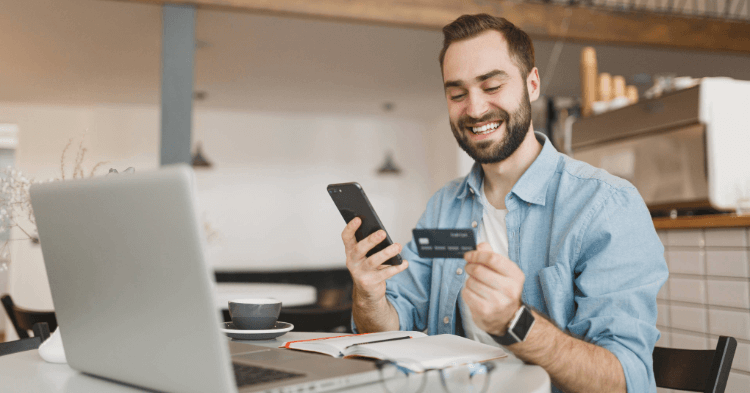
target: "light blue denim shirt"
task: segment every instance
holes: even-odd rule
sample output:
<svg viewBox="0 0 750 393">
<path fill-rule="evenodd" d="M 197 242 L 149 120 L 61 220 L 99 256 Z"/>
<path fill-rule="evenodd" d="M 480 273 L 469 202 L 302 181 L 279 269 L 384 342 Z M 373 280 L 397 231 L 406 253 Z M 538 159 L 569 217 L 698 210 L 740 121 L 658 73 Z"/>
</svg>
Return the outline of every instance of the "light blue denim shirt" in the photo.
<svg viewBox="0 0 750 393">
<path fill-rule="evenodd" d="M 646 206 L 636 189 L 628 182 L 589 165 L 559 153 L 543 134 L 536 133 L 543 150 L 505 198 L 509 256 L 525 273 L 522 301 L 548 317 L 561 329 L 581 339 L 608 349 L 618 358 L 623 368 L 629 392 L 656 392 L 652 368 L 652 350 L 660 335 L 655 326 L 657 315 L 656 295 L 668 277 L 663 247 L 656 233 Z M 401 255 L 411 264 L 408 269 L 386 281 L 386 296 L 398 313 L 400 330 L 427 330 L 430 335 L 450 333 L 456 334 L 457 300 L 465 280 L 464 259 L 421 259 L 412 239 L 404 248 Z M 475 164 L 468 176 L 450 182 L 432 197 L 416 228 L 474 228 L 475 235 L 484 214 L 479 195 L 483 174 L 481 165 Z"/>
</svg>

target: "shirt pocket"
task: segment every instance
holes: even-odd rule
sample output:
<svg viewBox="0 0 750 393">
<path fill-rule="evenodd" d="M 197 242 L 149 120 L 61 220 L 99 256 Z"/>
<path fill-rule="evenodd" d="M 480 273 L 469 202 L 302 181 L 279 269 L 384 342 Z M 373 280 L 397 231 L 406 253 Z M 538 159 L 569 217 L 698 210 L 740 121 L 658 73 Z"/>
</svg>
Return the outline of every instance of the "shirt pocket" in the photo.
<svg viewBox="0 0 750 393">
<path fill-rule="evenodd" d="M 542 292 L 549 317 L 556 323 L 558 327 L 564 330 L 573 315 L 575 311 L 573 281 L 565 267 L 558 264 L 544 268 L 539 272 L 539 278 Z"/>
</svg>

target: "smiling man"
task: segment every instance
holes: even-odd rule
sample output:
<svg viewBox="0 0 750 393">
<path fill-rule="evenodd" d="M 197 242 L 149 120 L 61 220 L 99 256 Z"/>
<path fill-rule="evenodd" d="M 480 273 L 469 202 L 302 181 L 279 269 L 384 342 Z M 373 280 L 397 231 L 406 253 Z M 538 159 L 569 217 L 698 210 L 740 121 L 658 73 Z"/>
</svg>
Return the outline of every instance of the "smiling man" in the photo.
<svg viewBox="0 0 750 393">
<path fill-rule="evenodd" d="M 482 14 L 462 16 L 443 29 L 445 39 L 440 58 L 451 128 L 459 145 L 477 162 L 469 174 L 446 185 L 431 198 L 417 228 L 475 228 L 480 244 L 461 259 L 420 259 L 412 241 L 403 250 L 398 243 L 368 258 L 365 253 L 385 238 L 381 230 L 358 243 L 353 234 L 361 222 L 354 218 L 342 232 L 348 267 L 354 280 L 353 327 L 357 331 L 428 330 L 429 334 L 455 333 L 490 345 L 502 345 L 524 361 L 542 366 L 550 375 L 556 392 L 655 392 L 651 353 L 660 333 L 655 327 L 657 311 L 655 296 L 668 277 L 662 246 L 642 198 L 630 183 L 557 152 L 545 136 L 533 131 L 530 102 L 539 98 L 540 76 L 534 65 L 534 47 L 528 36 L 505 19 Z M 401 266 L 386 266 L 381 263 L 400 252 L 406 261 Z"/>
</svg>

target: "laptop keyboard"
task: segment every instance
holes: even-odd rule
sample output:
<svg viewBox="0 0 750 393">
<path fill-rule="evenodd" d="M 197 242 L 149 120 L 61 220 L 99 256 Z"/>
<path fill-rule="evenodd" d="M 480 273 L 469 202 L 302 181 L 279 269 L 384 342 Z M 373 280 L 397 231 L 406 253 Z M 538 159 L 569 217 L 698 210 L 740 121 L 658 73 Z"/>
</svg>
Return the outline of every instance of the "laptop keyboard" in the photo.
<svg viewBox="0 0 750 393">
<path fill-rule="evenodd" d="M 265 383 L 303 376 L 305 375 L 301 374 L 291 373 L 272 369 L 233 363 L 234 372 L 237 386 L 240 387 L 257 384 Z"/>
</svg>

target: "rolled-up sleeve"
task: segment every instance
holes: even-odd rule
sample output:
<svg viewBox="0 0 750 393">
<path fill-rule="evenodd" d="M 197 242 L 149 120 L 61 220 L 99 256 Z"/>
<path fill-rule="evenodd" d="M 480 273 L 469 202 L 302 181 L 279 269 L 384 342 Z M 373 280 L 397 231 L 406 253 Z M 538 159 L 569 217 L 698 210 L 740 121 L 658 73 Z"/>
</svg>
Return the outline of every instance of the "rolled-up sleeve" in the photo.
<svg viewBox="0 0 750 393">
<path fill-rule="evenodd" d="M 404 271 L 394 276 L 386 281 L 386 298 L 391 303 L 398 314 L 399 320 L 399 330 L 413 330 L 422 331 L 426 329 L 429 306 L 432 271 L 432 260 L 420 258 L 413 239 L 402 249 L 401 257 L 409 262 L 409 267 Z M 425 211 L 418 222 L 416 228 L 430 228 L 435 226 L 434 221 L 439 208 L 438 204 L 439 196 L 435 195 L 430 200 Z M 353 332 L 358 333 L 353 318 L 351 324 Z"/>
<path fill-rule="evenodd" d="M 621 363 L 626 380 L 628 392 L 656 392 L 652 363 L 652 354 L 654 346 L 660 335 L 655 325 L 657 316 L 656 295 L 668 277 L 668 271 L 664 257 L 664 249 L 656 233 L 649 213 L 642 199 L 635 189 L 631 187 L 615 190 L 597 206 L 593 206 L 585 213 L 591 215 L 577 240 L 578 256 L 573 259 L 576 263 L 573 268 L 575 291 L 576 312 L 566 327 L 574 335 L 607 349 L 615 355 Z"/>
<path fill-rule="evenodd" d="M 402 253 L 402 257 L 409 261 L 409 268 L 403 272 L 386 281 L 386 297 L 396 310 L 399 316 L 399 330 L 415 330 L 422 331 L 426 329 L 430 290 L 431 272 L 431 260 L 419 259 L 413 239 L 407 244 Z"/>
</svg>

